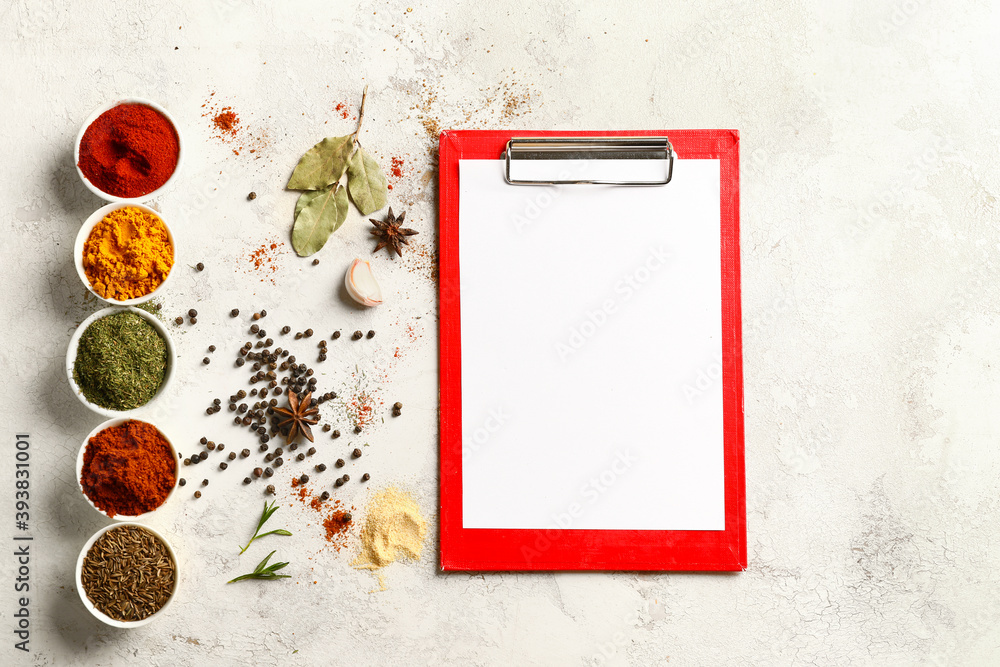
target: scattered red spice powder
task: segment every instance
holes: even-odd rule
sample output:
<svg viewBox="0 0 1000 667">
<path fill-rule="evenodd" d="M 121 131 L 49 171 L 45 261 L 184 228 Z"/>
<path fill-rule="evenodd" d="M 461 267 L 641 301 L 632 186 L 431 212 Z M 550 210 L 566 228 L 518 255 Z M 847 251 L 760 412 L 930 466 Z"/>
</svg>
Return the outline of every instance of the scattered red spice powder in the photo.
<svg viewBox="0 0 1000 667">
<path fill-rule="evenodd" d="M 395 178 L 400 178 L 403 176 L 402 169 L 404 162 L 403 158 L 397 157 L 392 157 L 391 160 L 390 174 Z"/>
<path fill-rule="evenodd" d="M 261 282 L 268 280 L 275 285 L 274 275 L 279 269 L 278 259 L 281 254 L 281 249 L 285 244 L 282 242 L 265 242 L 258 247 L 252 250 L 247 257 L 250 270 L 254 271 L 261 276 Z"/>
<path fill-rule="evenodd" d="M 349 111 L 347 107 L 344 103 L 337 103 L 333 110 L 339 113 L 340 117 L 345 120 L 349 118 Z"/>
<path fill-rule="evenodd" d="M 240 123 L 240 119 L 230 106 L 225 107 L 211 119 L 216 129 L 223 133 L 234 136 L 239 130 L 238 124 Z"/>
<path fill-rule="evenodd" d="M 349 415 L 356 426 L 363 428 L 373 420 L 375 412 L 375 399 L 366 391 L 359 391 L 346 405 Z"/>
<path fill-rule="evenodd" d="M 295 494 L 302 503 L 319 513 L 327 515 L 322 520 L 326 541 L 338 552 L 346 545 L 349 534 L 349 528 L 353 523 L 351 511 L 355 510 L 353 506 L 348 509 L 340 499 L 331 499 L 324 501 L 318 496 L 314 495 L 306 485 L 300 483 L 298 478 L 293 478 L 291 482 L 292 489 L 298 489 Z"/>
</svg>

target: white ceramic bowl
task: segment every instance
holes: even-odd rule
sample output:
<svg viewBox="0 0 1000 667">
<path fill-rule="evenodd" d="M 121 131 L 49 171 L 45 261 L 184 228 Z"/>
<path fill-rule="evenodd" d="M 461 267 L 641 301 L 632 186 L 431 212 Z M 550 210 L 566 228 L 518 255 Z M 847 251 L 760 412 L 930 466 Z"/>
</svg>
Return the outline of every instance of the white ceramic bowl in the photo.
<svg viewBox="0 0 1000 667">
<path fill-rule="evenodd" d="M 132 307 L 109 307 L 96 312 L 82 322 L 71 337 L 66 357 L 66 369 L 69 382 L 74 393 L 83 404 L 95 412 L 109 418 L 132 418 L 152 405 L 161 398 L 171 381 L 176 363 L 176 354 L 172 339 L 167 329 L 161 321 L 151 314 L 143 310 Z M 167 367 L 163 382 L 152 399 L 142 406 L 128 411 L 116 411 L 99 406 L 89 401 L 83 394 L 73 377 L 73 371 L 80 338 L 89 325 L 100 318 L 126 310 L 134 312 L 150 322 L 166 343 L 167 355 Z"/>
<path fill-rule="evenodd" d="M 115 521 L 124 522 L 134 522 L 147 519 L 157 510 L 163 507 L 170 500 L 177 488 L 180 475 L 180 465 L 176 450 L 168 436 L 157 426 L 151 422 L 144 422 L 156 428 L 169 445 L 171 456 L 174 464 L 175 480 L 174 486 L 160 505 L 152 510 L 139 515 L 130 516 L 117 514 L 112 517 L 96 506 L 83 489 L 81 480 L 84 462 L 85 451 L 91 439 L 104 429 L 118 425 L 131 420 L 123 418 L 116 418 L 104 422 L 89 433 L 83 441 L 78 453 L 76 465 L 76 479 L 82 495 L 91 507 L 105 516 Z"/>
<path fill-rule="evenodd" d="M 147 99 L 135 97 L 130 97 L 113 101 L 96 109 L 87 117 L 78 134 L 74 147 L 74 165 L 79 176 L 86 187 L 99 198 L 112 202 L 142 202 L 157 196 L 167 189 L 171 184 L 180 170 L 184 155 L 183 140 L 179 127 L 173 118 L 163 107 Z M 173 172 L 164 184 L 150 193 L 134 198 L 128 198 L 118 197 L 105 192 L 89 181 L 82 171 L 79 166 L 80 156 L 80 145 L 85 132 L 95 120 L 105 112 L 116 106 L 127 103 L 132 104 L 140 104 L 150 107 L 164 116 L 172 125 L 178 140 L 178 160 Z"/>
<path fill-rule="evenodd" d="M 171 230 L 166 220 L 162 214 L 147 206 L 133 202 L 111 203 L 100 208 L 88 217 L 78 232 L 74 247 L 74 261 L 77 273 L 84 286 L 97 298 L 107 303 L 115 305 L 133 305 L 147 301 L 162 292 L 174 273 L 177 265 L 177 246 Z M 111 299 L 102 296 L 95 291 L 86 275 L 83 263 L 83 249 L 94 227 L 106 216 L 114 210 L 130 206 L 137 208 L 146 213 L 157 216 L 162 222 L 165 228 L 172 247 L 174 262 L 170 271 L 157 288 L 145 295 L 136 298 L 119 300 Z"/>
<path fill-rule="evenodd" d="M 97 619 L 110 626 L 121 628 L 134 628 L 146 625 L 165 612 L 176 597 L 180 581 L 180 567 L 174 550 L 167 539 L 160 533 L 146 526 L 135 523 L 121 523 L 108 526 L 99 530 L 89 539 L 80 552 L 76 568 L 76 584 L 79 595 L 84 605 Z M 164 605 L 156 612 L 141 620 L 128 622 L 115 620 L 98 610 L 87 596 L 82 583 L 82 567 L 87 554 L 96 541 L 107 531 L 126 525 L 132 525 L 139 526 L 156 536 L 165 546 L 175 565 L 174 587 L 170 597 Z"/>
</svg>

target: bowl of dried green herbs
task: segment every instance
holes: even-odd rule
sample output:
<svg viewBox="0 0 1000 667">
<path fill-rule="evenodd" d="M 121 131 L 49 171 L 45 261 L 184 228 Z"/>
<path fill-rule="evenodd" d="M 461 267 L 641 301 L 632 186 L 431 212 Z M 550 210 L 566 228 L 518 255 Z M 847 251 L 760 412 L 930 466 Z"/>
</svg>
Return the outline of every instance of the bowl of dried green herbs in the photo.
<svg viewBox="0 0 1000 667">
<path fill-rule="evenodd" d="M 138 409 L 148 407 L 164 393 L 172 377 L 175 364 L 175 349 L 168 330 L 155 315 L 134 307 L 109 307 L 96 312 L 82 322 L 71 337 L 66 358 L 67 377 L 75 395 L 86 406 L 97 413 L 111 418 L 132 416 Z"/>
<path fill-rule="evenodd" d="M 121 628 L 135 628 L 149 623 L 164 612 L 175 596 L 180 581 L 175 552 L 165 537 L 151 528 L 135 523 L 120 523 L 100 529 L 89 539 L 80 552 L 76 572 L 76 586 L 83 604 L 97 619 L 110 626 Z"/>
</svg>

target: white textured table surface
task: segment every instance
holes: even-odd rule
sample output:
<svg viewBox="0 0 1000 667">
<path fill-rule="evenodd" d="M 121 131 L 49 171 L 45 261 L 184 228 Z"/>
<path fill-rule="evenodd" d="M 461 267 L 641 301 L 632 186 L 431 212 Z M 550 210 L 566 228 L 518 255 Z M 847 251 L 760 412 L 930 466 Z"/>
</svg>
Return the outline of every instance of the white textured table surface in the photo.
<svg viewBox="0 0 1000 667">
<path fill-rule="evenodd" d="M 876 2 L 652 3 L 479 3 L 473 6 L 340 2 L 71 3 L 17 0 L 0 6 L 0 139 L 0 282 L 3 286 L 2 415 L 0 610 L 3 664 L 360 664 L 705 665 L 738 664 L 991 664 L 1000 649 L 997 560 L 998 386 L 998 142 L 996 16 L 987 3 Z M 436 566 L 437 312 L 433 270 L 436 218 L 436 133 L 441 128 L 738 128 L 742 139 L 742 233 L 749 570 L 740 574 L 440 574 Z M 77 179 L 70 151 L 79 126 L 94 107 L 127 93 L 146 96 L 168 107 L 182 125 L 188 151 L 179 183 L 156 203 L 177 228 L 182 262 L 164 301 L 168 317 L 196 306 L 200 322 L 178 334 L 180 381 L 154 415 L 186 450 L 202 433 L 241 449 L 243 439 L 225 416 L 205 417 L 203 406 L 237 387 L 226 362 L 245 335 L 227 311 L 268 308 L 271 327 L 378 330 L 373 342 L 335 344 L 320 386 L 350 394 L 366 382 L 380 401 L 405 403 L 405 417 L 378 423 L 363 435 L 373 485 L 396 483 L 416 496 L 433 526 L 422 561 L 387 568 L 388 591 L 373 593 L 374 578 L 349 566 L 352 551 L 326 547 L 314 514 L 287 499 L 278 517 L 297 534 L 278 545 L 297 577 L 282 583 L 223 584 L 260 558 L 261 545 L 241 559 L 235 553 L 257 515 L 261 487 L 239 485 L 244 472 L 216 473 L 200 502 L 182 493 L 151 524 L 171 534 L 182 557 L 182 591 L 163 619 L 128 633 L 101 626 L 85 612 L 73 585 L 73 566 L 82 543 L 104 522 L 79 497 L 72 465 L 82 437 L 100 421 L 71 396 L 62 367 L 73 327 L 96 307 L 76 278 L 70 252 L 78 224 L 101 204 Z M 371 90 L 362 139 L 387 168 L 392 156 L 404 160 L 390 200 L 420 232 L 420 251 L 400 260 L 374 259 L 390 301 L 371 313 L 353 309 L 337 290 L 349 259 L 370 256 L 367 224 L 355 211 L 312 266 L 284 246 L 267 278 L 251 269 L 246 254 L 266 241 L 287 242 L 295 196 L 282 188 L 298 156 L 321 137 L 354 131 L 335 109 L 344 103 L 353 117 L 365 83 Z M 26 430 L 32 443 L 30 654 L 14 650 L 14 435 Z M 216 138 L 206 109 L 229 105 L 240 115 L 244 143 Z M 204 347 L 218 344 L 217 363 L 201 367 Z M 366 494 L 355 484 L 343 495 L 360 507 Z"/>
</svg>

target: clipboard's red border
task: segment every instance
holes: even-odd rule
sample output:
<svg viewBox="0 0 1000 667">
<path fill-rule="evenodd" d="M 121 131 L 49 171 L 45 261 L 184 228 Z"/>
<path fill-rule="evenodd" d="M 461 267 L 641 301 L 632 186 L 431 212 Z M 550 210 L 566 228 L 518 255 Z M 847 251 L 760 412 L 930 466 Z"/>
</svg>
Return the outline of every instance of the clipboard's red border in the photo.
<svg viewBox="0 0 1000 667">
<path fill-rule="evenodd" d="M 747 568 L 746 532 L 739 231 L 739 136 L 736 130 L 677 130 L 673 131 L 552 131 L 530 132 L 493 131 L 444 131 L 440 136 L 439 178 L 440 186 L 439 271 L 440 322 L 440 472 L 441 568 L 446 571 L 616 570 L 691 571 L 733 571 Z M 464 529 L 462 519 L 461 336 L 459 242 L 459 159 L 498 159 L 511 136 L 610 136 L 668 136 L 678 156 L 690 159 L 721 159 L 721 230 L 725 504 L 725 531 L 564 530 Z"/>
</svg>

